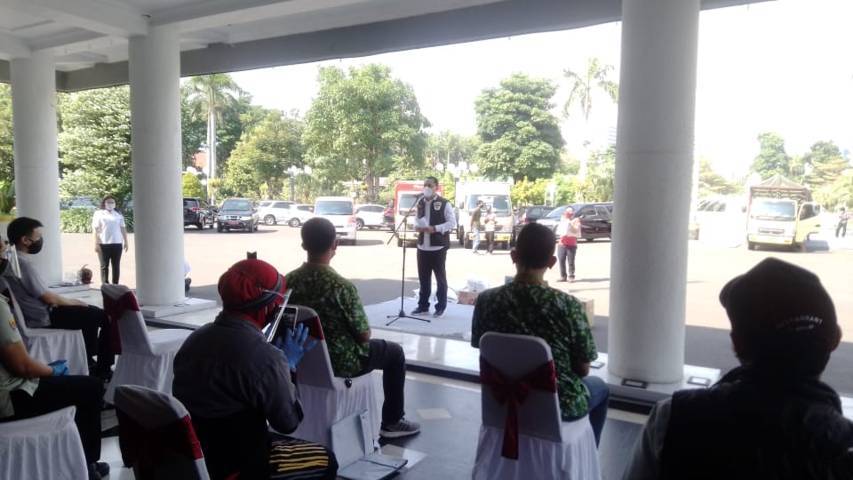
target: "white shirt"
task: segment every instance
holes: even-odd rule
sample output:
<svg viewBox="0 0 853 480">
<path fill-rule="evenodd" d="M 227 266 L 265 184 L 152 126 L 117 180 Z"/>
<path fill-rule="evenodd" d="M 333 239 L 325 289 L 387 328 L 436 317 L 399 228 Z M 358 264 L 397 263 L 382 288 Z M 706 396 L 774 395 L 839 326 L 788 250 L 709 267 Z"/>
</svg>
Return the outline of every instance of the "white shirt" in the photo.
<svg viewBox="0 0 853 480">
<path fill-rule="evenodd" d="M 93 230 L 97 233 L 100 244 L 124 244 L 121 228 L 125 228 L 125 221 L 123 216 L 115 210 L 111 211 L 101 209 L 96 211 L 93 216 L 92 225 Z"/>
<path fill-rule="evenodd" d="M 445 206 L 444 210 L 445 222 L 434 226 L 436 233 L 446 233 L 454 231 L 457 226 L 455 215 L 453 208 L 450 202 L 445 200 Z M 430 225 L 431 213 L 433 209 L 433 201 L 436 197 L 431 200 L 423 199 L 425 216 L 416 218 L 416 225 L 419 227 L 426 227 Z M 437 251 L 443 249 L 443 246 L 431 246 L 430 235 L 425 233 L 423 243 L 418 245 L 418 249 L 426 251 Z"/>
</svg>

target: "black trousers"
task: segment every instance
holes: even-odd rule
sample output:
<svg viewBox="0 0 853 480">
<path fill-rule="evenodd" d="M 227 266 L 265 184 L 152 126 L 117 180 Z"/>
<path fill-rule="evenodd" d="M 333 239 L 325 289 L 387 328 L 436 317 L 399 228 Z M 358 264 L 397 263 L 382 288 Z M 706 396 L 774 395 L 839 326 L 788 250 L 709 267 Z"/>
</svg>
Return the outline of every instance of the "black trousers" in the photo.
<svg viewBox="0 0 853 480">
<path fill-rule="evenodd" d="M 112 284 L 119 284 L 120 270 L 120 261 L 122 254 L 123 244 L 100 244 L 100 250 L 98 254 L 100 265 L 101 280 L 102 284 L 108 284 L 108 273 L 110 264 L 112 264 Z"/>
<path fill-rule="evenodd" d="M 14 390 L 10 395 L 15 415 L 2 421 L 20 420 L 41 415 L 70 406 L 76 407 L 75 421 L 81 440 L 87 462 L 92 463 L 100 460 L 101 448 L 101 412 L 104 390 L 102 380 L 87 376 L 63 376 L 61 377 L 44 377 L 39 379 L 39 385 L 33 396 L 21 390 Z"/>
<path fill-rule="evenodd" d="M 847 227 L 847 221 L 843 221 L 838 223 L 836 230 L 835 235 L 836 238 L 841 237 L 846 237 Z"/>
<path fill-rule="evenodd" d="M 404 390 L 406 366 L 404 353 L 402 348 L 399 344 L 379 339 L 370 339 L 369 344 L 369 356 L 363 360 L 363 369 L 360 375 L 368 373 L 374 370 L 383 370 L 383 389 L 385 398 L 382 409 L 382 422 L 386 425 L 396 424 L 404 415 Z"/>
<path fill-rule="evenodd" d="M 93 357 L 97 354 L 97 374 L 107 371 L 114 362 L 114 356 L 110 348 L 110 323 L 105 313 L 102 309 L 92 306 L 59 306 L 51 309 L 50 314 L 51 327 L 60 329 L 81 330 L 83 337 L 90 365 L 94 364 Z"/>
<path fill-rule="evenodd" d="M 437 285 L 436 298 L 437 301 L 435 306 L 436 310 L 445 310 L 447 303 L 447 290 L 448 290 L 445 265 L 446 263 L 447 247 L 440 250 L 434 251 L 417 250 L 417 260 L 420 289 L 418 306 L 422 309 L 428 309 L 431 292 L 431 279 L 434 273 Z"/>
<path fill-rule="evenodd" d="M 562 279 L 567 279 L 566 264 L 568 262 L 568 276 L 574 279 L 575 273 L 575 263 L 577 248 L 577 246 L 566 246 L 562 244 L 558 244 L 558 261 L 560 269 L 560 274 Z"/>
</svg>

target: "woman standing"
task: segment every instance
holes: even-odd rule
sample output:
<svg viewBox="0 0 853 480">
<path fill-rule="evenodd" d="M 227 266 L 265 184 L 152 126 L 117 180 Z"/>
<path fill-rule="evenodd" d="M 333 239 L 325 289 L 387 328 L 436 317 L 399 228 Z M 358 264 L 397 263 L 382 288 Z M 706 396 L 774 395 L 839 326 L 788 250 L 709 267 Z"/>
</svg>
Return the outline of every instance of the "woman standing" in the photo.
<svg viewBox="0 0 853 480">
<path fill-rule="evenodd" d="M 559 234 L 558 259 L 561 277 L 558 282 L 567 282 L 566 263 L 568 259 L 568 281 L 574 282 L 575 278 L 575 261 L 577 249 L 577 239 L 581 232 L 580 220 L 573 217 L 573 208 L 567 207 L 557 227 L 557 233 Z"/>
<path fill-rule="evenodd" d="M 496 225 L 496 216 L 494 212 L 493 207 L 490 205 L 485 216 L 484 221 L 485 230 L 486 234 L 487 248 L 488 253 L 491 254 L 493 253 L 495 235 Z"/>
<path fill-rule="evenodd" d="M 100 209 L 95 212 L 92 222 L 92 226 L 95 242 L 95 249 L 99 258 L 102 284 L 107 284 L 109 265 L 112 264 L 112 283 L 118 284 L 120 275 L 120 262 L 122 251 L 128 251 L 128 244 L 126 226 L 123 215 L 115 210 L 116 204 L 115 198 L 111 196 L 106 196 L 101 203 Z"/>
</svg>

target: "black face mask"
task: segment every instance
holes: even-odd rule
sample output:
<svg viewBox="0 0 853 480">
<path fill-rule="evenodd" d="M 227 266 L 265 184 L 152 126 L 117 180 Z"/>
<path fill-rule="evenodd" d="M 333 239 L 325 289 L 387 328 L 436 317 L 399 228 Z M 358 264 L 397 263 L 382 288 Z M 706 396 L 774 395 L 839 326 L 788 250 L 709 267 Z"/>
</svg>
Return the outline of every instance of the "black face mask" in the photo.
<svg viewBox="0 0 853 480">
<path fill-rule="evenodd" d="M 42 250 L 44 242 L 43 238 L 38 239 L 40 240 L 35 241 L 29 246 L 28 251 L 29 254 L 37 254 Z"/>
</svg>

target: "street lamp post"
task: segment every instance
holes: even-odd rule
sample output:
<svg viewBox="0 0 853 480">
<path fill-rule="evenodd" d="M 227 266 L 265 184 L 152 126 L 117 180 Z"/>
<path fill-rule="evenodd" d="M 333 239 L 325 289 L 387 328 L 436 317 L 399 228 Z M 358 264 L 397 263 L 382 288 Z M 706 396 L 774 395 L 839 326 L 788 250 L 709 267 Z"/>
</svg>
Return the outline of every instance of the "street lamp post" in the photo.
<svg viewBox="0 0 853 480">
<path fill-rule="evenodd" d="M 295 202 L 295 176 L 302 170 L 296 166 L 292 166 L 287 169 L 290 175 L 290 200 Z"/>
</svg>

